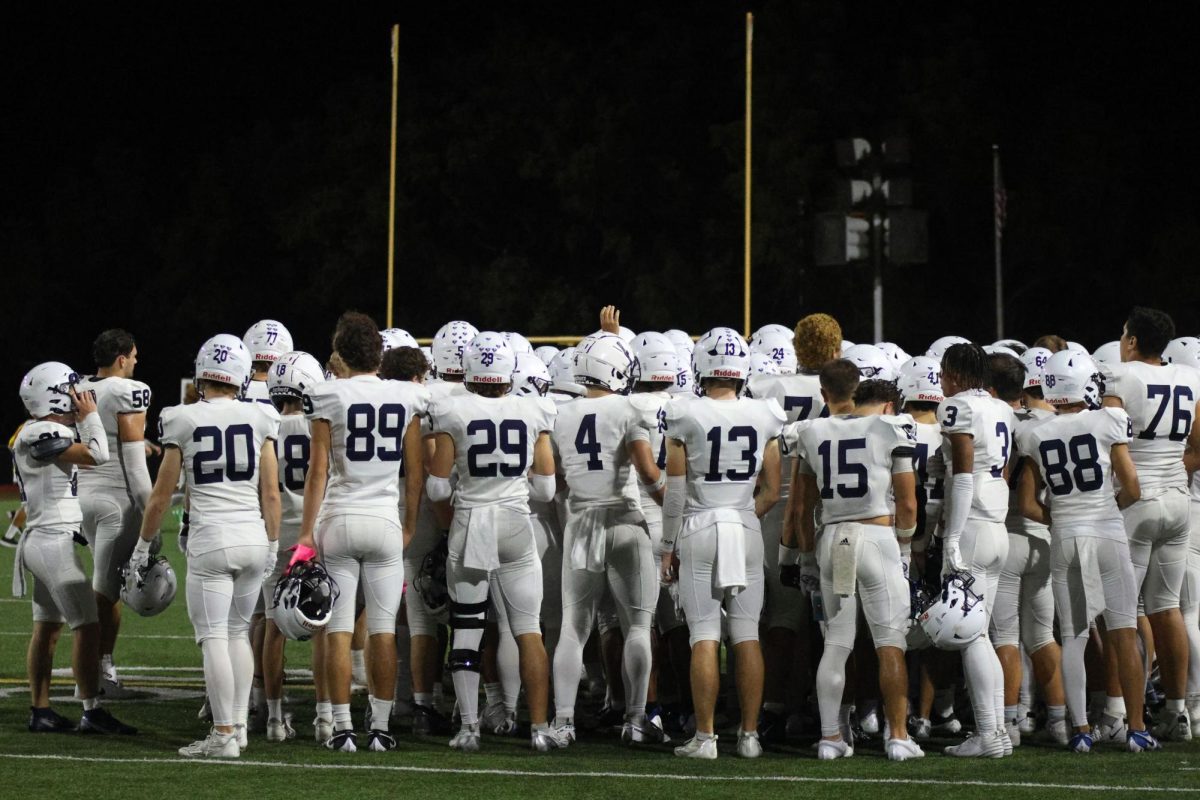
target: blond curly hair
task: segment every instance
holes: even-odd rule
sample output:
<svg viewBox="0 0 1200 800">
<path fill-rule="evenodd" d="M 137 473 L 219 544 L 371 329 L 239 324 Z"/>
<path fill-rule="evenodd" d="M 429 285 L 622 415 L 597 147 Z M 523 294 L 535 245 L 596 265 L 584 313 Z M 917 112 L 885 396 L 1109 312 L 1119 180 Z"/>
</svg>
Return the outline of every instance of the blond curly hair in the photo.
<svg viewBox="0 0 1200 800">
<path fill-rule="evenodd" d="M 810 372 L 818 371 L 828 362 L 839 357 L 843 338 L 841 326 L 832 316 L 824 313 L 814 313 L 803 318 L 795 326 L 794 345 L 800 369 Z"/>
</svg>

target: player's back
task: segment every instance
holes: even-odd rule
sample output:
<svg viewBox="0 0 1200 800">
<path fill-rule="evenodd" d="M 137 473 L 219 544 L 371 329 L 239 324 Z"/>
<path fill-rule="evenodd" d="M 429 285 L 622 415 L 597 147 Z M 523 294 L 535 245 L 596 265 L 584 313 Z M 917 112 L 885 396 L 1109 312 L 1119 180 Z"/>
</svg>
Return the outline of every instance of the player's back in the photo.
<svg viewBox="0 0 1200 800">
<path fill-rule="evenodd" d="M 1014 411 L 1016 422 L 1014 430 L 1013 444 L 1014 466 L 1009 478 L 1010 492 L 1009 512 L 1005 521 L 1006 527 L 1011 533 L 1018 533 L 1049 541 L 1050 533 L 1047 526 L 1029 519 L 1020 512 L 1018 488 L 1022 469 L 1036 468 L 1037 453 L 1027 453 L 1019 449 L 1023 430 L 1055 415 L 1053 411 L 1037 408 L 1025 408 Z M 1024 461 L 1025 458 L 1036 459 L 1032 461 Z"/>
<path fill-rule="evenodd" d="M 807 470 L 814 472 L 820 492 L 823 524 L 870 519 L 893 514 L 891 488 L 894 461 L 898 458 L 911 458 L 916 444 L 916 423 L 908 416 L 852 416 L 846 415 L 815 420 L 799 432 L 800 451 Z"/>
<path fill-rule="evenodd" d="M 304 489 L 310 462 L 311 436 L 309 420 L 302 414 L 287 414 L 280 417 L 278 437 L 276 441 L 281 501 L 281 526 L 298 529 L 302 518 Z"/>
<path fill-rule="evenodd" d="M 78 391 L 91 391 L 96 402 L 97 409 L 107 437 L 110 459 L 103 464 L 79 472 L 79 489 L 81 494 L 86 495 L 96 491 L 116 491 L 123 495 L 128 491 L 121 454 L 118 432 L 119 416 L 126 414 L 146 413 L 151 403 L 151 391 L 146 384 L 130 379 L 114 376 L 106 377 L 88 376 L 78 384 Z"/>
<path fill-rule="evenodd" d="M 820 385 L 819 376 L 815 373 L 796 373 L 781 375 L 759 374 L 751 376 L 749 383 L 749 389 L 752 396 L 758 399 L 774 399 L 780 406 L 786 415 L 788 423 L 828 416 Z"/>
<path fill-rule="evenodd" d="M 642 423 L 642 414 L 628 397 L 615 394 L 596 398 L 585 397 L 559 407 L 554 426 L 553 438 L 569 489 L 568 503 L 572 510 L 591 507 L 621 507 L 632 510 L 640 507 L 638 493 L 632 481 L 630 458 L 626 443 L 634 428 Z"/>
<path fill-rule="evenodd" d="M 252 380 L 247 384 L 244 397 L 244 401 L 272 405 L 269 393 L 268 382 L 265 380 Z"/>
<path fill-rule="evenodd" d="M 1197 402 L 1200 398 L 1200 372 L 1188 366 L 1175 364 L 1151 365 L 1140 361 L 1101 365 L 1105 380 L 1105 395 L 1119 397 L 1133 424 L 1133 438 L 1129 443 L 1131 457 L 1137 470 L 1144 497 L 1160 488 L 1187 488 L 1187 474 L 1182 460 L 1187 438 L 1190 433 Z"/>
<path fill-rule="evenodd" d="M 35 444 L 41 440 L 61 438 L 74 443 L 77 434 L 73 428 L 47 420 L 34 420 L 26 423 L 13 440 L 14 471 L 26 509 L 26 530 L 43 529 L 77 529 L 83 517 L 77 495 L 77 470 L 73 464 L 61 464 L 50 458 L 43 459 L 35 456 Z"/>
<path fill-rule="evenodd" d="M 938 410 L 944 436 L 943 455 L 948 471 L 952 471 L 953 457 L 950 435 L 967 434 L 973 439 L 973 456 L 974 493 L 970 518 L 993 522 L 1004 522 L 1008 507 L 1008 486 L 1003 472 L 1010 456 L 1015 417 L 1011 407 L 982 390 L 966 390 L 946 399 Z"/>
</svg>

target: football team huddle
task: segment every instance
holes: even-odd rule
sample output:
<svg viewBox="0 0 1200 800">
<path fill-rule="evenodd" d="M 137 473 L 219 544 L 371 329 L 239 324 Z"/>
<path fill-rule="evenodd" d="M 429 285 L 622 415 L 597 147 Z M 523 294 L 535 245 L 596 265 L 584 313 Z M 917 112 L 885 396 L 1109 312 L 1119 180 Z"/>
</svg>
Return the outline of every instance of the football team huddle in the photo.
<svg viewBox="0 0 1200 800">
<path fill-rule="evenodd" d="M 922 742 L 972 729 L 946 756 L 1001 759 L 1034 734 L 1080 754 L 1101 746 L 1140 752 L 1200 734 L 1200 386 L 1200 339 L 1178 337 L 1167 313 L 1135 307 L 1116 340 L 1091 351 L 1056 336 L 983 345 L 946 335 L 914 358 L 893 343 L 851 344 L 827 313 L 759 329 L 749 341 L 733 329 L 633 333 L 611 305 L 600 312 L 601 329 L 563 350 L 453 320 L 426 347 L 353 311 L 339 318 L 327 363 L 296 349 L 284 324 L 263 319 L 241 337 L 217 334 L 199 348 L 188 398 L 160 411 L 157 444 L 144 436 L 151 390 L 133 378 L 138 347 L 125 330 L 104 331 L 93 344 L 95 375 L 83 377 L 61 362 L 38 364 L 20 383 L 29 419 L 10 441 L 23 507 L 5 540 L 17 546 L 14 591 L 32 574 L 33 631 L 29 648 L 30 730 L 134 734 L 100 703 L 125 691 L 113 661 L 123 606 L 152 617 L 173 602 L 177 576 L 159 552 L 163 519 L 180 505 L 186 607 L 202 655 L 209 734 L 178 752 L 196 758 L 238 758 L 253 732 L 277 743 L 297 736 L 284 705 L 284 650 L 311 640 L 315 740 L 332 751 L 393 750 L 398 720 L 463 752 L 479 751 L 483 735 L 529 735 L 535 752 L 568 748 L 590 728 L 611 729 L 633 748 L 676 742 L 675 756 L 715 760 L 719 729 L 736 736 L 736 755 L 755 759 L 765 744 L 810 736 L 820 760 L 854 756 L 856 739 L 879 738 L 888 760 L 923 758 Z M 63 623 L 73 631 L 72 667 L 83 716 L 77 725 L 50 708 L 51 665 Z M 581 691 L 605 696 L 598 714 L 576 709 Z M 368 692 L 364 717 L 350 714 L 356 685 Z M 75 543 L 92 549 L 94 575 L 87 577 Z M 443 670 L 453 685 L 453 708 L 443 705 Z M 162 457 L 152 482 L 147 459 Z"/>
</svg>

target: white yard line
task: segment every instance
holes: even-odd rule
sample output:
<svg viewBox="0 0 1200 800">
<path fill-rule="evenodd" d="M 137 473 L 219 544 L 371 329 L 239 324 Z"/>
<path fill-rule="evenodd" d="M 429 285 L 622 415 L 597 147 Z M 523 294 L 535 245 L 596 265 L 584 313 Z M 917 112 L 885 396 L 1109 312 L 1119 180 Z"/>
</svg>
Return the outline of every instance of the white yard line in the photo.
<svg viewBox="0 0 1200 800">
<path fill-rule="evenodd" d="M 368 771 L 533 778 L 600 778 L 696 782 L 767 783 L 856 784 L 874 785 L 963 786 L 995 788 L 1013 788 L 1118 791 L 1135 791 L 1145 793 L 1179 793 L 1200 794 L 1200 787 L 1149 787 L 1145 786 L 1024 782 L 883 778 L 791 776 L 784 775 L 721 776 L 700 774 L 680 775 L 603 771 L 570 771 L 443 768 L 396 765 L 340 764 L 308 762 L 302 765 L 294 763 L 237 759 L 137 758 L 88 757 L 47 754 L 0 754 L 0 759 L 94 763 L 107 763 L 127 765 L 136 763 L 206 765 L 229 767 L 260 767 L 290 769 L 348 771 Z"/>
<path fill-rule="evenodd" d="M 121 639 L 173 640 L 183 640 L 194 641 L 195 636 L 183 635 L 149 634 L 120 634 Z M 31 631 L 0 631 L 0 636 L 4 636 L 23 637 L 27 638 L 31 635 Z"/>
</svg>

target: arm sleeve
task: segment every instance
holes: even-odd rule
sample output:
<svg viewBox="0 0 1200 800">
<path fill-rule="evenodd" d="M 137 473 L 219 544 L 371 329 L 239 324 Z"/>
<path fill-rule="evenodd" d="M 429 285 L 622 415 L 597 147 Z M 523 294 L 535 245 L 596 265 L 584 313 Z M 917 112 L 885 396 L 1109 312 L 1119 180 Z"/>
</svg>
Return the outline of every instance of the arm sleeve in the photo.
<svg viewBox="0 0 1200 800">
<path fill-rule="evenodd" d="M 119 456 L 126 482 L 135 505 L 140 510 L 144 510 L 152 490 L 152 484 L 146 461 L 145 441 L 135 441 L 121 443 Z"/>
<path fill-rule="evenodd" d="M 974 494 L 974 475 L 967 473 L 958 473 L 953 476 L 951 487 L 951 508 L 949 518 L 946 525 L 945 538 L 947 542 L 957 542 L 965 527 L 972 506 Z"/>
<path fill-rule="evenodd" d="M 686 497 L 686 476 L 668 476 L 666 483 L 667 487 L 663 502 L 663 532 L 660 547 L 660 555 L 673 551 L 679 533 L 682 526 L 682 518 Z"/>
<path fill-rule="evenodd" d="M 556 485 L 555 475 L 545 475 L 531 474 L 529 478 L 530 488 L 530 499 L 534 501 L 543 503 L 551 501 L 554 497 Z"/>
<path fill-rule="evenodd" d="M 110 455 L 108 447 L 107 435 L 104 429 L 98 412 L 93 412 L 81 421 L 77 422 L 76 427 L 79 433 L 80 440 L 90 451 L 96 465 L 108 462 Z"/>
</svg>

